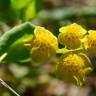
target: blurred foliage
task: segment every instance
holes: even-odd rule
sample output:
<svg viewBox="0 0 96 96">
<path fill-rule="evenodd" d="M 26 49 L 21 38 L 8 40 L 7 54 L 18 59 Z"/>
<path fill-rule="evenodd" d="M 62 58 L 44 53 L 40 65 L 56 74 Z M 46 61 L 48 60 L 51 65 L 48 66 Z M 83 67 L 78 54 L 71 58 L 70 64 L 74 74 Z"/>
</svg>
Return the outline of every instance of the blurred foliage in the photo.
<svg viewBox="0 0 96 96">
<path fill-rule="evenodd" d="M 0 0 L 0 20 L 5 22 L 12 26 L 14 24 L 19 23 L 17 22 L 21 19 L 23 21 L 29 20 L 35 17 L 39 10 L 40 10 L 41 6 L 41 4 L 42 0 L 17 0 L 19 1 L 15 0 Z"/>
</svg>

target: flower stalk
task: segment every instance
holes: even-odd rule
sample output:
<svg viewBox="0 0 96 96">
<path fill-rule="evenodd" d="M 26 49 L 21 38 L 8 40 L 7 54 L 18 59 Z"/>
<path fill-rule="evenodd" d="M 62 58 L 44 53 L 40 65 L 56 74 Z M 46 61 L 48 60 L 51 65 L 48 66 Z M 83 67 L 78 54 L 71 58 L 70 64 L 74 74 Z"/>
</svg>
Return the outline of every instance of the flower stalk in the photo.
<svg viewBox="0 0 96 96">
<path fill-rule="evenodd" d="M 15 96 L 21 96 L 7 84 L 6 85 L 6 81 L 5 83 L 0 77 L 0 83 L 5 87 L 11 91 Z"/>
</svg>

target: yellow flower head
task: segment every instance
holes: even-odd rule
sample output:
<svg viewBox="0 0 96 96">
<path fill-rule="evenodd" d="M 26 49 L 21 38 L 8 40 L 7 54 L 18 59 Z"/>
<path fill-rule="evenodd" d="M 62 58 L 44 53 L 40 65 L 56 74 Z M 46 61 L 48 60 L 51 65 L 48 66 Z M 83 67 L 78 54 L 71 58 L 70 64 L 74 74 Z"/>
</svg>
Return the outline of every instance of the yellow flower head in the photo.
<svg viewBox="0 0 96 96">
<path fill-rule="evenodd" d="M 59 60 L 56 66 L 56 73 L 58 77 L 67 81 L 75 83 L 77 85 L 81 86 L 85 81 L 85 77 L 91 69 L 90 64 L 88 63 L 90 63 L 88 58 L 87 58 L 85 54 L 80 54 L 70 53 L 72 54 L 67 54 L 62 56 Z"/>
<path fill-rule="evenodd" d="M 89 33 L 85 38 L 84 46 L 85 48 L 86 49 L 92 52 L 96 53 L 96 30 L 89 30 L 88 33 Z"/>
<path fill-rule="evenodd" d="M 44 28 L 39 26 L 37 26 L 34 31 L 34 36 L 32 42 L 32 49 L 31 50 L 32 60 L 38 63 L 43 63 L 44 62 L 50 57 L 54 55 L 55 55 L 56 51 L 56 50 L 58 47 L 58 43 L 57 39 L 51 32 Z"/>
<path fill-rule="evenodd" d="M 72 49 L 80 47 L 81 43 L 80 39 L 85 35 L 87 31 L 79 25 L 75 23 L 72 24 L 67 26 L 65 26 L 60 28 L 59 31 L 61 32 L 58 37 L 59 42 L 64 45 L 68 47 L 68 48 L 72 48 Z"/>
</svg>

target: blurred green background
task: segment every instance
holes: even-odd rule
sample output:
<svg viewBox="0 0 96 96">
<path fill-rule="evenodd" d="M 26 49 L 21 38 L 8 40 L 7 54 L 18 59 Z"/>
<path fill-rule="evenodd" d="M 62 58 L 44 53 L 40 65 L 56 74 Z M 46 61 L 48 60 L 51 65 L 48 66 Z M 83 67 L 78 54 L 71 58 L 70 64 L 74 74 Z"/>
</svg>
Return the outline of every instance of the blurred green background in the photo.
<svg viewBox="0 0 96 96">
<path fill-rule="evenodd" d="M 70 24 L 74 22 L 75 22 L 83 26 L 84 28 L 89 29 L 96 29 L 96 0 L 0 0 L 0 36 L 1 36 L 12 28 L 27 21 L 31 22 L 35 25 L 43 26 L 50 30 L 51 31 L 57 36 L 58 36 L 58 30 L 61 26 Z M 54 76 L 53 71 L 54 62 L 49 62 L 46 64 L 38 66 L 34 65 L 27 61 L 27 62 L 18 63 L 18 62 L 13 63 L 9 61 L 8 63 L 1 63 L 0 66 L 0 78 L 1 78 L 22 96 L 96 96 L 96 80 L 90 76 L 89 76 L 87 84 L 83 87 L 78 87 L 74 85 L 61 81 Z M 0 85 L 0 96 L 13 96 L 13 94 L 7 89 Z M 94 68 L 94 74 L 96 70 Z M 17 59 L 19 58 L 21 57 L 17 57 Z"/>
</svg>

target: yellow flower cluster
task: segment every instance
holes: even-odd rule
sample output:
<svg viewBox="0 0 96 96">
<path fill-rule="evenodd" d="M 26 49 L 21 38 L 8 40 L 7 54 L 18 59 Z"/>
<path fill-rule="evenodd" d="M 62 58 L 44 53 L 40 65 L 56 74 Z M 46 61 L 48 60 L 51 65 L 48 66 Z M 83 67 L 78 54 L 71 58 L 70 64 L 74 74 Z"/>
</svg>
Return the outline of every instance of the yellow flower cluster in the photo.
<svg viewBox="0 0 96 96">
<path fill-rule="evenodd" d="M 86 30 L 79 25 L 75 23 L 74 23 L 67 26 L 63 27 L 60 28 L 60 33 L 58 37 L 58 39 L 48 30 L 43 27 L 38 26 L 35 28 L 33 37 L 31 41 L 31 51 L 32 61 L 36 63 L 44 63 L 51 57 L 57 54 L 58 54 L 58 40 L 59 42 L 59 43 L 65 45 L 66 47 L 62 49 L 59 49 L 59 53 L 60 51 L 63 55 L 59 58 L 57 63 L 55 67 L 56 67 L 56 75 L 60 78 L 70 82 L 72 82 L 77 85 L 78 85 L 82 86 L 80 85 L 84 84 L 84 83 L 86 79 L 86 75 L 91 71 L 92 71 L 92 66 L 90 64 L 90 59 L 85 54 L 81 54 L 80 52 L 77 53 L 72 51 L 76 50 L 81 49 L 85 47 L 86 51 L 87 49 L 93 51 L 95 51 L 96 53 L 96 31 L 91 30 L 87 32 Z M 67 51 L 67 53 L 66 54 L 66 49 Z M 72 49 L 71 51 L 69 50 Z M 84 43 L 84 47 L 83 45 Z M 65 48 L 69 48 L 67 49 Z M 65 51 L 65 55 L 64 53 Z"/>
<path fill-rule="evenodd" d="M 81 40 L 79 39 L 83 39 L 82 38 L 86 33 L 87 31 L 79 25 L 75 23 L 72 24 L 67 26 L 62 27 L 59 29 L 60 33 L 58 37 L 59 42 L 64 45 L 70 49 L 74 49 L 80 47 L 81 43 Z"/>
<path fill-rule="evenodd" d="M 89 72 L 91 71 L 90 63 L 85 55 L 81 54 L 70 53 L 72 54 L 67 54 L 62 56 L 58 61 L 56 67 L 56 75 L 60 78 L 66 80 L 70 82 L 72 82 L 77 85 L 81 86 L 85 81 L 85 77 L 88 73 Z"/>
<path fill-rule="evenodd" d="M 51 32 L 44 28 L 39 26 L 37 26 L 34 31 L 34 36 L 32 42 L 32 49 L 31 50 L 32 60 L 37 63 L 43 63 L 49 58 L 52 56 L 54 56 L 56 54 L 56 50 L 58 47 L 58 40 L 57 39 Z"/>
</svg>

